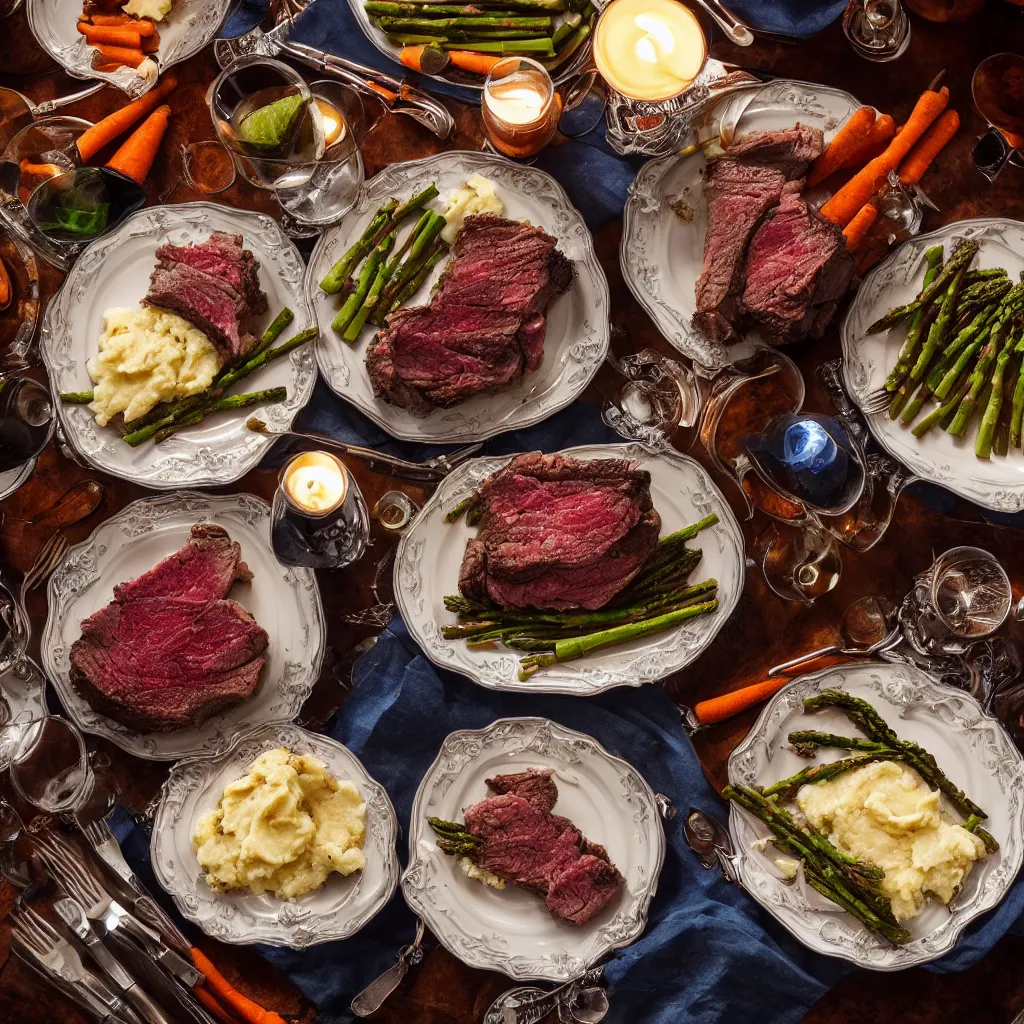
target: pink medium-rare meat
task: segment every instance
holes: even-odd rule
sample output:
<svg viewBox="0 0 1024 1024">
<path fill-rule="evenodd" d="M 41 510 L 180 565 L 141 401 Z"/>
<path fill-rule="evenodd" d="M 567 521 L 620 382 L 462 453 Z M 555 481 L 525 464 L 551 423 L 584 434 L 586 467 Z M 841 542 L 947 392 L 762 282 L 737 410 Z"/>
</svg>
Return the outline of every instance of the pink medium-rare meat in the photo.
<svg viewBox="0 0 1024 1024">
<path fill-rule="evenodd" d="M 747 163 L 773 167 L 782 172 L 787 179 L 795 180 L 804 177 L 809 165 L 826 150 L 822 130 L 799 124 L 792 128 L 778 131 L 758 131 L 748 132 L 729 146 L 727 156 Z"/>
<path fill-rule="evenodd" d="M 259 264 L 252 252 L 243 248 L 241 235 L 233 235 L 215 231 L 205 243 L 180 246 L 167 243 L 156 249 L 157 260 L 175 263 L 182 263 L 229 283 L 243 298 L 251 314 L 259 314 L 266 311 L 268 304 L 266 295 L 259 286 L 258 278 Z"/>
<path fill-rule="evenodd" d="M 177 600 L 190 600 L 204 602 L 226 595 L 235 581 L 248 582 L 253 578 L 241 556 L 241 549 L 237 542 L 232 541 L 226 530 L 214 524 L 202 523 L 192 527 L 189 539 L 180 550 L 169 556 L 138 578 L 115 586 L 114 595 L 116 601 L 173 595 Z"/>
<path fill-rule="evenodd" d="M 553 769 L 528 768 L 525 772 L 500 775 L 486 779 L 486 785 L 497 794 L 511 793 L 526 800 L 539 810 L 550 813 L 556 803 L 558 794 L 557 787 L 553 779 Z"/>
<path fill-rule="evenodd" d="M 577 925 L 584 925 L 608 905 L 625 883 L 620 871 L 612 865 L 604 848 L 587 840 L 569 819 L 551 813 L 558 796 L 551 770 L 530 769 L 524 772 L 487 779 L 487 786 L 498 793 L 464 809 L 465 828 L 480 842 L 474 854 L 475 863 L 503 879 L 542 896 L 552 914 Z"/>
<path fill-rule="evenodd" d="M 847 249 L 842 231 L 812 209 L 796 194 L 785 198 L 754 235 L 747 255 L 747 276 L 741 303 L 746 317 L 758 326 L 771 341 L 784 342 L 807 336 L 820 337 L 853 277 L 855 262 Z"/>
<path fill-rule="evenodd" d="M 252 580 L 252 575 L 240 557 L 240 548 L 219 525 L 197 523 L 184 547 L 138 578 L 115 587 L 113 601 L 82 622 L 82 635 L 71 647 L 71 682 L 96 711 L 139 731 L 167 731 L 201 723 L 212 715 L 252 695 L 267 657 L 268 635 L 241 604 L 225 597 L 235 582 Z"/>
<path fill-rule="evenodd" d="M 536 227 L 488 215 L 468 217 L 453 247 L 451 257 L 427 306 L 404 308 L 392 314 L 367 351 L 366 366 L 376 397 L 421 415 L 435 408 L 448 408 L 478 394 L 499 392 L 516 384 L 526 372 L 538 369 L 543 359 L 546 307 L 552 298 L 569 287 L 574 273 L 572 265 L 556 248 L 556 240 Z"/>
<path fill-rule="evenodd" d="M 625 460 L 579 460 L 565 456 L 530 453 L 517 457 L 483 483 L 467 510 L 468 521 L 480 524 L 478 535 L 469 541 L 460 572 L 459 589 L 468 599 L 494 602 L 506 608 L 600 608 L 625 587 L 644 564 L 657 543 L 661 519 L 651 506 L 649 474 Z"/>
</svg>

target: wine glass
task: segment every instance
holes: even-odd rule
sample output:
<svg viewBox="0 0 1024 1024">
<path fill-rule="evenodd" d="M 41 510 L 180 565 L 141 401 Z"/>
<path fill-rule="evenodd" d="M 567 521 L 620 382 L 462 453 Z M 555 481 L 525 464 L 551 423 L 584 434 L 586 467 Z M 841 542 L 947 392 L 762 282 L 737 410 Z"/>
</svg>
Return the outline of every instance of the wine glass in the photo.
<svg viewBox="0 0 1024 1024">
<path fill-rule="evenodd" d="M 909 44 L 911 32 L 909 20 L 899 0 L 849 0 L 843 16 L 843 30 L 849 43 L 857 54 L 873 62 L 889 62 L 898 59 L 905 51 Z"/>
<path fill-rule="evenodd" d="M 57 814 L 73 812 L 88 800 L 95 779 L 82 734 L 71 722 L 59 716 L 47 716 L 25 723 L 6 726 L 0 735 L 0 758 L 6 761 L 11 781 L 17 794 L 28 803 L 47 814 Z"/>
<path fill-rule="evenodd" d="M 0 474 L 17 470 L 37 457 L 52 437 L 56 419 L 48 390 L 32 378 L 0 374 Z"/>
<path fill-rule="evenodd" d="M 988 181 L 993 181 L 1014 158 L 1019 164 L 1024 142 L 1024 57 L 1014 53 L 998 53 L 987 58 L 978 65 L 972 79 L 972 95 L 976 108 L 989 126 L 987 132 L 978 140 L 972 152 L 973 163 Z"/>
</svg>

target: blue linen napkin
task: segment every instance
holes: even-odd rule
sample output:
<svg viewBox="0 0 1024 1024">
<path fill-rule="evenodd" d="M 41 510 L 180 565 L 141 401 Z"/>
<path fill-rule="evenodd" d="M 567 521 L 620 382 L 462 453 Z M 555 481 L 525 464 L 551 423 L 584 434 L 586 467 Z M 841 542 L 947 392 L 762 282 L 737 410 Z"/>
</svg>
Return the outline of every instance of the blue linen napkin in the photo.
<svg viewBox="0 0 1024 1024">
<path fill-rule="evenodd" d="M 612 1007 L 608 1024 L 731 1024 L 753 1020 L 761 1024 L 795 1024 L 834 983 L 853 969 L 848 963 L 809 952 L 735 886 L 727 884 L 717 871 L 706 871 L 685 844 L 682 827 L 686 812 L 695 807 L 724 819 L 728 812 L 704 777 L 693 747 L 681 731 L 677 709 L 660 687 L 620 688 L 587 700 L 553 695 L 526 696 L 488 691 L 459 676 L 435 669 L 396 619 L 357 667 L 353 693 L 324 730 L 358 754 L 371 775 L 385 786 L 395 806 L 403 836 L 407 836 L 412 802 L 421 778 L 451 730 L 484 727 L 500 717 L 543 716 L 590 735 L 638 768 L 654 790 L 670 796 L 680 813 L 666 825 L 667 855 L 644 935 L 605 967 Z M 414 921 L 399 892 L 383 911 L 353 939 L 297 951 L 259 947 L 318 1007 L 321 1024 L 352 1024 L 349 1002 L 356 993 L 394 962 L 397 949 L 413 939 Z M 1024 882 L 1018 881 L 1000 906 L 969 929 L 957 950 L 930 967 L 939 972 L 962 971 L 979 961 L 1024 912 Z M 152 887 L 147 838 L 122 814 L 115 827 L 129 860 Z M 398 851 L 403 864 L 408 860 L 404 837 Z"/>
<path fill-rule="evenodd" d="M 759 0 L 728 0 L 727 6 L 755 29 L 805 39 L 818 33 L 840 16 L 846 5 L 847 0 Z"/>
</svg>

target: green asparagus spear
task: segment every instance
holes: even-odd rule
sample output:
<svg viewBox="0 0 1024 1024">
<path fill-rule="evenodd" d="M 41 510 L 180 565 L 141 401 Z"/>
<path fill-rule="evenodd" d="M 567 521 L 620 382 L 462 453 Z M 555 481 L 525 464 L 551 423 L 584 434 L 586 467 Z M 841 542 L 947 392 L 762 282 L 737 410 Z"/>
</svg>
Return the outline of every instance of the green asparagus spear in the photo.
<svg viewBox="0 0 1024 1024">
<path fill-rule="evenodd" d="M 935 426 L 939 424 L 945 426 L 955 413 L 961 400 L 968 390 L 970 379 L 970 375 L 966 373 L 951 391 L 948 399 L 936 407 L 913 427 L 912 432 L 917 439 L 923 437 Z"/>
<path fill-rule="evenodd" d="M 464 5 L 438 3 L 420 4 L 387 0 L 366 0 L 364 7 L 367 13 L 375 17 L 386 16 L 440 17 L 469 16 L 487 14 L 494 17 L 515 16 L 518 12 L 511 9 L 487 8 L 472 4 Z"/>
<path fill-rule="evenodd" d="M 294 314 L 289 308 L 285 307 L 267 328 L 260 339 L 246 355 L 247 361 L 273 345 L 285 328 L 289 326 L 294 319 Z"/>
<path fill-rule="evenodd" d="M 997 358 L 994 372 L 990 384 L 989 400 L 984 409 L 980 426 L 975 443 L 975 455 L 980 458 L 989 458 L 992 453 L 992 444 L 1004 397 L 1004 377 L 1007 365 L 1013 352 L 1012 338 Z"/>
<path fill-rule="evenodd" d="M 390 222 L 392 214 L 399 204 L 397 199 L 391 198 L 378 210 L 373 219 L 360 237 L 320 282 L 320 288 L 329 295 L 340 291 L 354 269 L 373 247 L 373 239 L 379 230 Z"/>
<path fill-rule="evenodd" d="M 466 43 L 442 43 L 441 48 L 445 50 L 463 50 L 471 52 L 504 56 L 530 55 L 539 56 L 551 56 L 555 53 L 550 37 L 542 39 L 533 39 L 515 40 L 507 42 L 494 40 Z"/>
<path fill-rule="evenodd" d="M 565 18 L 552 34 L 552 43 L 557 53 L 562 47 L 563 42 L 567 39 L 580 24 L 582 20 L 581 14 L 573 12 L 568 15 Z"/>
<path fill-rule="evenodd" d="M 155 432 L 152 440 L 158 444 L 165 440 L 180 429 L 196 424 L 216 412 L 240 410 L 258 404 L 286 401 L 287 391 L 285 387 L 276 387 L 269 389 L 240 395 L 226 396 L 210 400 L 186 415 L 182 419 Z"/>
<path fill-rule="evenodd" d="M 503 29 L 499 30 L 449 30 L 441 34 L 423 33 L 389 32 L 387 38 L 393 43 L 399 45 L 422 45 L 432 47 L 442 53 L 439 49 L 441 43 L 465 43 L 501 40 L 525 40 L 545 38 L 548 34 L 547 30 L 540 29 L 532 30 Z"/>
<path fill-rule="evenodd" d="M 1022 445 L 1022 433 L 1024 433 L 1024 361 L 1022 361 L 1013 393 L 1011 414 L 1009 443 L 1011 447 L 1019 449 Z M 1016 346 L 1018 354 L 1024 353 L 1024 331 L 1019 336 Z"/>
<path fill-rule="evenodd" d="M 425 259 L 420 266 L 393 297 L 389 307 L 385 311 L 382 303 L 381 313 L 385 316 L 406 304 L 423 284 L 432 269 L 447 253 L 448 247 L 439 237 L 427 254 Z"/>
<path fill-rule="evenodd" d="M 332 321 L 332 327 L 338 334 L 343 334 L 359 311 L 372 284 L 376 277 L 377 271 L 386 254 L 381 253 L 381 247 L 386 243 L 382 241 L 378 247 L 371 253 L 364 264 L 356 286 Z"/>
<path fill-rule="evenodd" d="M 380 309 L 390 310 L 394 297 L 415 273 L 426 258 L 426 253 L 432 248 L 446 224 L 444 217 L 439 214 L 430 212 L 430 218 L 426 225 L 419 231 L 403 262 L 396 269 L 380 300 Z"/>
<path fill-rule="evenodd" d="M 896 363 L 885 383 L 886 390 L 895 391 L 912 368 L 917 354 L 917 349 L 924 325 L 925 311 L 921 308 L 914 315 L 906 338 Z M 926 270 L 924 280 L 924 287 L 928 287 L 939 273 L 943 257 L 943 247 L 939 245 L 930 248 L 925 252 Z"/>
<path fill-rule="evenodd" d="M 457 17 L 437 19 L 410 17 L 381 17 L 377 23 L 384 32 L 417 32 L 442 34 L 448 30 L 503 29 L 539 29 L 551 31 L 552 19 L 546 16 L 537 17 L 529 16 L 502 18 L 481 15 L 476 17 Z"/>
<path fill-rule="evenodd" d="M 563 40 L 560 48 L 553 59 L 542 60 L 544 67 L 549 71 L 556 70 L 567 62 L 584 44 L 591 35 L 592 27 L 590 22 L 585 22 L 578 26 L 568 38 Z"/>
<path fill-rule="evenodd" d="M 969 422 L 978 406 L 982 390 L 987 387 L 996 362 L 1003 348 L 1004 338 L 1009 329 L 1009 318 L 1004 316 L 999 319 L 992 328 L 988 341 L 982 350 L 972 374 L 969 387 L 947 431 L 955 436 L 963 436 Z"/>
<path fill-rule="evenodd" d="M 60 393 L 61 401 L 67 404 L 88 404 L 94 401 L 95 396 L 93 391 L 85 391 L 83 392 L 64 392 Z"/>
<path fill-rule="evenodd" d="M 355 343 L 367 319 L 373 311 L 380 299 L 381 293 L 388 282 L 396 266 L 393 260 L 382 260 L 380 267 L 361 307 L 344 332 L 343 339 L 350 344 Z M 388 236 L 388 240 L 393 244 L 394 240 L 394 234 Z"/>
</svg>

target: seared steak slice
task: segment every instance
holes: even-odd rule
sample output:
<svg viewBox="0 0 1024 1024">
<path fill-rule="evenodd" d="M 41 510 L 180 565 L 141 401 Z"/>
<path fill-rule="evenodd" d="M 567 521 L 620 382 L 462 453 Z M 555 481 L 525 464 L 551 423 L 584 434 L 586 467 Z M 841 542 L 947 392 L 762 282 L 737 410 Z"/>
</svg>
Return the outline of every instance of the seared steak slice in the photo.
<svg viewBox="0 0 1024 1024">
<path fill-rule="evenodd" d="M 133 599 L 172 596 L 177 600 L 189 600 L 203 603 L 225 596 L 235 581 L 249 582 L 253 575 L 240 557 L 241 551 L 239 544 L 231 540 L 226 530 L 216 524 L 203 523 L 192 526 L 190 538 L 180 550 L 164 559 L 150 570 L 134 580 L 114 586 L 114 601 L 122 602 Z"/>
<path fill-rule="evenodd" d="M 808 336 L 820 337 L 852 279 L 856 262 L 847 250 L 842 230 L 823 218 L 797 195 L 785 196 L 781 204 L 759 229 L 751 242 L 747 259 L 747 279 L 741 302 L 747 317 L 759 326 L 768 338 L 778 344 Z"/>
<path fill-rule="evenodd" d="M 505 608 L 590 609 L 603 606 L 635 576 L 656 546 L 660 530 L 660 518 L 651 505 L 649 474 L 627 460 L 581 460 L 536 452 L 519 456 L 484 482 L 466 513 L 481 523 L 477 537 L 468 543 L 460 573 L 459 587 L 464 596 L 479 601 L 491 600 Z"/>
<path fill-rule="evenodd" d="M 572 265 L 555 247 L 556 240 L 539 229 L 514 221 L 488 215 L 468 217 L 453 247 L 452 256 L 428 305 L 398 310 L 370 345 L 365 362 L 376 397 L 422 415 L 435 407 L 448 408 L 478 394 L 503 391 L 517 383 L 525 372 L 538 369 L 542 361 L 546 323 L 543 315 L 551 298 L 569 287 L 574 273 Z"/>
<path fill-rule="evenodd" d="M 486 785 L 498 794 L 511 793 L 526 800 L 539 810 L 550 813 L 557 801 L 558 791 L 552 777 L 554 773 L 552 769 L 529 768 L 525 772 L 495 776 L 486 780 Z"/>
<path fill-rule="evenodd" d="M 808 165 L 825 149 L 821 131 L 798 125 L 786 131 L 749 133 L 729 146 L 726 156 L 712 162 L 705 173 L 704 191 L 708 212 L 702 271 L 696 283 L 696 312 L 693 318 L 694 326 L 713 339 L 723 343 L 734 339 L 740 326 L 742 310 L 739 299 L 743 289 L 746 270 L 745 260 L 748 244 L 764 217 L 790 192 L 799 192 Z"/>
<path fill-rule="evenodd" d="M 240 559 L 240 546 L 218 525 L 203 523 L 193 526 L 188 543 L 143 575 L 114 588 L 114 600 L 82 622 L 82 636 L 71 646 L 71 681 L 91 706 L 104 715 L 140 731 L 166 731 L 196 724 L 251 695 L 257 686 L 268 643 L 267 634 L 239 602 L 224 599 L 235 582 L 252 580 L 252 574 Z"/>
<path fill-rule="evenodd" d="M 610 862 L 602 846 L 589 842 L 567 818 L 550 813 L 558 797 L 552 771 L 532 768 L 524 772 L 487 779 L 487 785 L 501 793 L 464 809 L 465 828 L 481 841 L 474 856 L 477 864 L 504 879 L 543 896 L 547 907 L 554 915 L 581 926 L 601 911 L 612 900 L 624 883 L 622 875 Z"/>
<path fill-rule="evenodd" d="M 167 243 L 156 249 L 156 257 L 160 262 L 182 263 L 227 282 L 243 297 L 250 313 L 259 314 L 267 310 L 267 298 L 259 286 L 258 277 L 259 265 L 251 251 L 242 248 L 242 235 L 233 235 L 215 231 L 205 243 L 182 246 Z"/>
<path fill-rule="evenodd" d="M 85 699 L 98 711 L 130 727 L 145 731 L 165 731 L 200 724 L 213 714 L 251 695 L 256 687 L 268 644 L 268 635 L 242 606 L 233 600 L 215 600 L 204 603 L 170 598 L 146 598 L 108 605 L 82 623 L 82 636 L 71 649 L 71 679 Z"/>
</svg>

